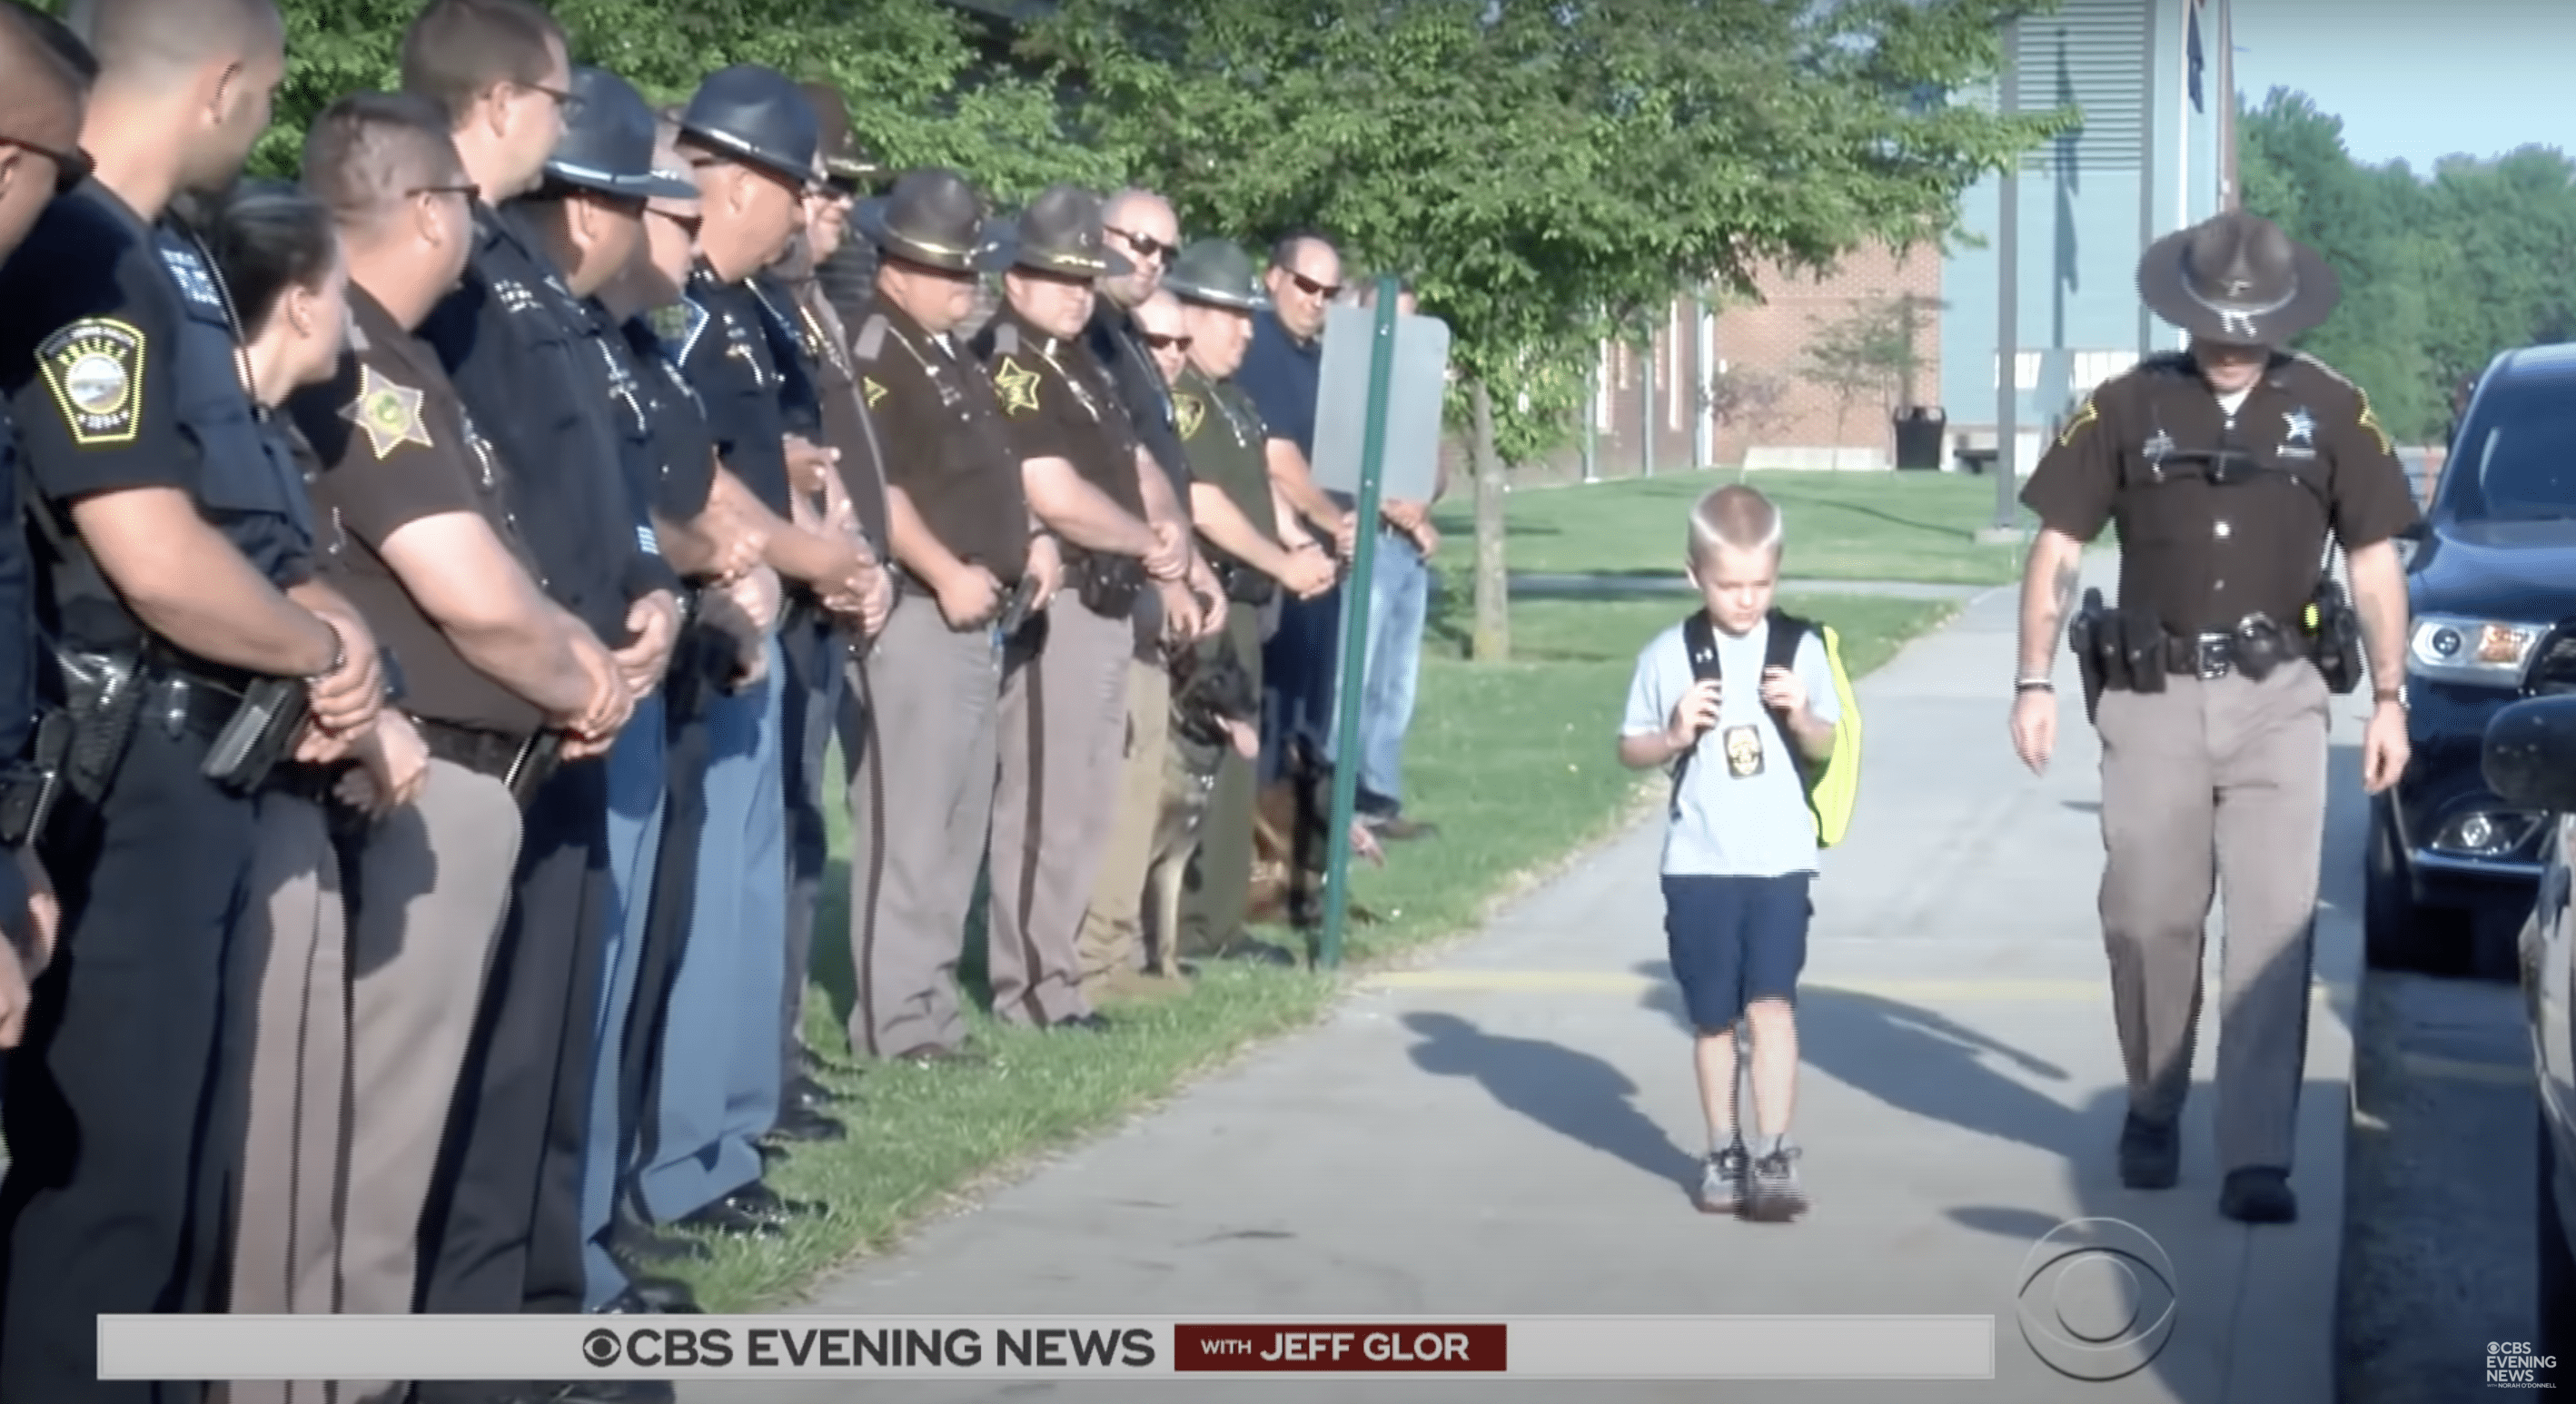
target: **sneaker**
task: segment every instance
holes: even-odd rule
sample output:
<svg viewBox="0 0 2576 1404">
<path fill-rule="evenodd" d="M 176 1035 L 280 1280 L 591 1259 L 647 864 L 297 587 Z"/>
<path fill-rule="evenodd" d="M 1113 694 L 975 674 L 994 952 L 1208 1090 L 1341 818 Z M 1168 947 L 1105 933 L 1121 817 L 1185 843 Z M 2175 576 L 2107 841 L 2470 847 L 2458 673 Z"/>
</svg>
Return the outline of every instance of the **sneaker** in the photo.
<svg viewBox="0 0 2576 1404">
<path fill-rule="evenodd" d="M 1701 1211 L 1713 1214 L 1735 1214 L 1743 1203 L 1748 1162 L 1745 1149 L 1740 1141 L 1705 1158 L 1699 1196 Z"/>
<path fill-rule="evenodd" d="M 1752 1162 L 1743 1211 L 1745 1217 L 1761 1222 L 1788 1222 L 1802 1215 L 1809 1206 L 1795 1165 L 1800 1153 L 1795 1146 L 1784 1146 Z"/>
</svg>

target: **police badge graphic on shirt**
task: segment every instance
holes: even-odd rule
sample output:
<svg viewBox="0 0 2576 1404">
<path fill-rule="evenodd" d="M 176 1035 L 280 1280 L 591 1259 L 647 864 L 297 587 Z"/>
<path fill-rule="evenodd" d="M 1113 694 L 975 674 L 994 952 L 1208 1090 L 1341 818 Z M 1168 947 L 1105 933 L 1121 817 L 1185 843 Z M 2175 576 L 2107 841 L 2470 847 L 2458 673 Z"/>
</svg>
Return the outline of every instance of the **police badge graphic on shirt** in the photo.
<svg viewBox="0 0 2576 1404">
<path fill-rule="evenodd" d="M 1748 778 L 1760 775 L 1765 767 L 1764 745 L 1758 726 L 1747 724 L 1728 728 L 1722 733 L 1721 741 L 1729 775 L 1734 778 Z"/>
</svg>

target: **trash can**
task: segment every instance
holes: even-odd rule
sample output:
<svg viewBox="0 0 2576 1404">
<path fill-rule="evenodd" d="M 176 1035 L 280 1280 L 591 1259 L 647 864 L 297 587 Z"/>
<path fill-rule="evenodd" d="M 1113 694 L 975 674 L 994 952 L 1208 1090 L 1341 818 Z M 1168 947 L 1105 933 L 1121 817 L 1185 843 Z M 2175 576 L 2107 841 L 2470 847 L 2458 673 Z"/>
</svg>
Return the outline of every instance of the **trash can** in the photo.
<svg viewBox="0 0 2576 1404">
<path fill-rule="evenodd" d="M 1937 407 L 1912 406 L 1893 417 L 1896 467 L 1901 470 L 1936 470 L 1940 467 L 1946 426 L 1946 414 Z"/>
</svg>

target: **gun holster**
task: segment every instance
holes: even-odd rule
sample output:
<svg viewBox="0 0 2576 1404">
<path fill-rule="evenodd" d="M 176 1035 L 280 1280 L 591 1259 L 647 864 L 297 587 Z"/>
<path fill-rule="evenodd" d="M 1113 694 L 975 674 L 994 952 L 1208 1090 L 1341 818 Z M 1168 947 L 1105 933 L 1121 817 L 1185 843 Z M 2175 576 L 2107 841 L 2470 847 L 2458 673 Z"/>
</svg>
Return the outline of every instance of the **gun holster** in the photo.
<svg viewBox="0 0 2576 1404">
<path fill-rule="evenodd" d="M 210 746 L 201 767 L 201 775 L 235 796 L 253 795 L 265 785 L 277 764 L 286 757 L 309 714 L 308 693 L 302 680 L 260 676 L 244 689 L 241 702 Z"/>
<path fill-rule="evenodd" d="M 2312 657 L 2331 693 L 2338 695 L 2349 694 L 2359 686 L 2364 668 L 2364 654 L 2359 617 L 2339 583 L 2330 577 L 2322 578 L 2304 613 L 2302 632 Z"/>
<path fill-rule="evenodd" d="M 60 792 L 73 738 L 73 722 L 67 710 L 47 709 L 34 730 L 28 757 L 0 771 L 0 847 L 19 848 L 40 839 Z"/>
<path fill-rule="evenodd" d="M 93 806 L 102 802 L 132 739 L 142 708 L 148 681 L 139 654 L 84 652 L 59 648 L 53 651 L 67 718 L 59 776 L 60 785 Z"/>
<path fill-rule="evenodd" d="M 560 766 L 563 734 L 549 728 L 533 734 L 524 745 L 503 779 L 514 799 L 524 810 L 537 790 Z"/>
<path fill-rule="evenodd" d="M 2068 642 L 2078 667 L 2088 723 L 2094 720 L 2106 680 L 2105 648 L 2109 611 L 2098 588 L 2086 590 L 2081 606 L 2068 627 Z"/>
</svg>

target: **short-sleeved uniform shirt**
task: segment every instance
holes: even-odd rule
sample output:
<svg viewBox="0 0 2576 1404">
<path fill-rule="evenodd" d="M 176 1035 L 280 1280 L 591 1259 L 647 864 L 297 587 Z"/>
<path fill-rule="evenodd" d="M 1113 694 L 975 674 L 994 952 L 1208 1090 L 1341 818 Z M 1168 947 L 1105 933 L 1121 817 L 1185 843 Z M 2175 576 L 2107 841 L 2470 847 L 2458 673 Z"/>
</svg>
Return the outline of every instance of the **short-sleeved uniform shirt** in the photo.
<svg viewBox="0 0 2576 1404">
<path fill-rule="evenodd" d="M 544 254 L 510 214 L 476 204 L 476 240 L 462 284 L 436 306 L 417 334 L 433 347 L 483 436 L 500 452 L 521 530 L 545 568 L 548 593 L 610 645 L 625 640 L 630 560 L 638 551 L 618 448 L 598 394 L 576 300 Z"/>
<path fill-rule="evenodd" d="M 888 559 L 890 531 L 882 452 L 875 425 L 863 402 L 851 360 L 845 326 L 817 279 L 809 278 L 784 281 L 814 381 L 822 427 L 822 442 L 838 451 L 838 470 L 863 537 L 878 560 Z"/>
<path fill-rule="evenodd" d="M 32 537 L 38 616 L 70 647 L 91 652 L 133 648 L 145 635 L 76 538 L 69 504 L 88 495 L 151 487 L 177 489 L 274 584 L 284 589 L 312 578 L 312 517 L 302 484 L 261 429 L 259 412 L 245 394 L 225 291 L 199 248 L 172 223 L 149 224 L 111 190 L 93 180 L 48 205 L 23 245 L 0 268 L 0 386 L 15 420 L 21 453 L 45 526 Z"/>
<path fill-rule="evenodd" d="M 1194 364 L 1185 368 L 1171 389 L 1177 432 L 1196 478 L 1219 488 L 1259 531 L 1275 535 L 1277 524 L 1263 444 L 1268 433 L 1257 411 L 1235 382 L 1213 383 Z M 1212 544 L 1207 549 L 1216 556 L 1225 554 Z"/>
<path fill-rule="evenodd" d="M 1319 393 L 1322 349 L 1321 338 L 1302 342 L 1289 335 L 1270 309 L 1255 313 L 1253 333 L 1241 365 L 1232 379 L 1251 399 L 1266 425 L 1269 437 L 1292 442 L 1312 463 Z M 1346 510 L 1355 504 L 1350 494 L 1327 491 L 1327 497 Z"/>
<path fill-rule="evenodd" d="M 1136 472 L 1138 441 L 1106 373 L 1080 341 L 1055 337 L 1035 328 L 1006 305 L 976 337 L 975 350 L 984 361 L 1009 431 L 1014 453 L 1022 463 L 1045 458 L 1064 459 L 1090 485 L 1134 518 L 1144 519 L 1141 485 Z"/>
<path fill-rule="evenodd" d="M 324 570 L 362 612 L 372 629 L 403 663 L 406 711 L 425 719 L 517 735 L 531 734 L 544 724 L 540 710 L 468 663 L 381 556 L 385 541 L 411 523 L 455 513 L 480 517 L 525 570 L 542 585 L 543 577 L 508 502 L 501 462 L 480 435 L 432 349 L 405 330 L 363 286 L 349 288 L 353 330 L 334 378 L 296 393 L 287 407 L 321 467 L 312 495 L 321 519 Z"/>
<path fill-rule="evenodd" d="M 820 382 L 812 350 L 796 313 L 793 292 L 773 269 L 763 271 L 744 282 L 779 380 L 775 391 L 785 432 L 821 445 L 825 435 L 820 398 Z"/>
<path fill-rule="evenodd" d="M 2045 525 L 2086 543 L 2116 521 L 2121 549 L 2121 606 L 2149 609 L 2178 636 L 2227 631 L 2258 612 L 2287 627 L 2297 621 L 2316 588 L 2330 536 L 2347 551 L 2387 541 L 2418 515 L 2406 475 L 2364 392 L 2313 358 L 2277 355 L 2261 379 L 2232 406 L 2213 394 L 2184 354 L 2159 355 L 2097 387 L 2051 445 L 2024 488 L 2021 500 Z M 2243 483 L 2223 486 L 2210 482 L 2207 457 L 2223 451 L 2241 456 Z"/>
<path fill-rule="evenodd" d="M 618 328 L 627 363 L 638 384 L 640 396 L 650 420 L 658 470 L 648 496 L 653 510 L 675 523 L 692 520 L 706 511 L 712 494 L 716 459 L 713 436 L 695 389 L 678 368 L 670 347 L 652 317 L 631 317 Z"/>
<path fill-rule="evenodd" d="M 697 389 L 724 465 L 770 510 L 783 519 L 791 514 L 789 478 L 784 445 L 785 425 L 781 395 L 783 379 L 774 359 L 757 297 L 747 286 L 721 284 L 702 270 L 691 281 L 685 306 L 691 309 L 690 323 L 677 349 L 682 372 Z"/>
<path fill-rule="evenodd" d="M 864 403 L 874 418 L 884 448 L 888 488 L 903 491 L 931 534 L 956 556 L 989 570 L 1007 588 L 1017 583 L 1025 568 L 1031 527 L 1020 460 L 1003 419 L 994 384 L 983 367 L 951 335 L 933 335 L 893 302 L 880 300 L 853 337 L 852 356 Z"/>
<path fill-rule="evenodd" d="M 677 591 L 680 580 L 662 556 L 650 511 L 664 472 L 664 458 L 647 398 L 650 389 L 630 357 L 625 336 L 614 317 L 595 297 L 577 300 L 573 312 L 591 392 L 615 444 L 620 472 L 617 496 L 633 539 L 622 577 L 622 596 L 630 601 L 657 590 Z"/>
<path fill-rule="evenodd" d="M 1720 721 L 1697 744 L 1667 826 L 1661 870 L 1666 875 L 1768 877 L 1816 871 L 1818 854 L 1812 817 L 1784 729 L 1761 702 L 1759 691 L 1771 626 L 1768 619 L 1740 638 L 1715 629 L 1721 680 Z M 1662 734 L 1694 679 L 1682 623 L 1659 633 L 1639 654 L 1622 723 L 1622 735 Z M 1792 665 L 1807 691 L 1808 709 L 1827 724 L 1840 724 L 1839 700 L 1820 639 L 1810 630 L 1801 639 Z"/>
<path fill-rule="evenodd" d="M 1132 313 L 1103 298 L 1098 299 L 1083 339 L 1094 359 L 1105 368 L 1115 384 L 1140 441 L 1163 470 L 1186 515 L 1192 472 L 1178 429 L 1177 410 L 1171 388 L 1144 345 Z"/>
</svg>

